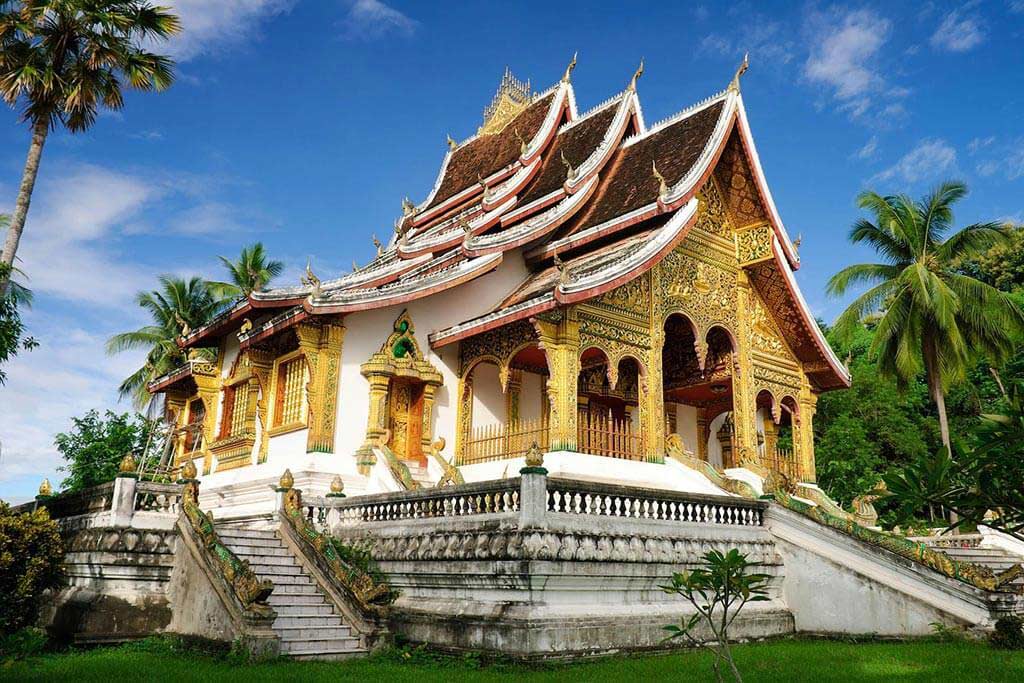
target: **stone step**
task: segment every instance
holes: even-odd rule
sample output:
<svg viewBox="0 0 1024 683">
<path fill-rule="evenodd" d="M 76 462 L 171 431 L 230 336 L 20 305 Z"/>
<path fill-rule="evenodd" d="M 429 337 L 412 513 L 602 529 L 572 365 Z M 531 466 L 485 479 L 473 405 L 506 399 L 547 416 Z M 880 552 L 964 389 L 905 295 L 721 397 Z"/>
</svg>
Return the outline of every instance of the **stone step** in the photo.
<svg viewBox="0 0 1024 683">
<path fill-rule="evenodd" d="M 278 613 L 281 614 L 283 609 L 304 607 L 302 606 L 317 606 L 327 604 L 324 596 L 316 591 L 316 587 L 310 587 L 312 592 L 304 594 L 284 594 L 279 592 L 275 586 L 275 590 L 267 601 L 277 609 Z"/>
<path fill-rule="evenodd" d="M 270 600 L 270 604 L 275 608 L 279 618 L 303 618 L 309 616 L 323 617 L 328 616 L 336 616 L 332 606 L 324 601 L 321 595 L 321 602 L 317 603 L 298 603 L 290 601 L 282 603 L 276 603 Z"/>
<path fill-rule="evenodd" d="M 340 617 L 332 613 L 325 615 L 321 615 L 305 613 L 293 615 L 278 615 L 273 624 L 273 628 L 276 633 L 279 629 L 298 628 L 313 628 L 337 626 L 341 624 Z"/>
<path fill-rule="evenodd" d="M 302 651 L 293 651 L 288 654 L 289 658 L 302 661 L 339 661 L 367 656 L 368 652 L 364 649 L 360 648 L 355 649 L 334 651 L 326 650 L 312 651 L 308 652 Z"/>
<path fill-rule="evenodd" d="M 273 595 L 283 599 L 287 596 L 292 597 L 307 597 L 313 595 L 323 597 L 316 586 L 312 584 L 281 584 L 276 586 Z"/>
<path fill-rule="evenodd" d="M 274 555 L 256 554 L 240 553 L 232 547 L 232 551 L 241 559 L 248 560 L 251 566 L 281 566 L 285 567 L 292 566 L 298 566 L 298 563 L 294 556 L 286 555 L 282 556 Z"/>
<path fill-rule="evenodd" d="M 303 574 L 301 567 L 294 563 L 289 565 L 271 564 L 266 563 L 260 558 L 255 560 L 250 560 L 250 566 L 256 573 L 261 574 L 291 576 Z"/>
<path fill-rule="evenodd" d="M 299 641 L 306 642 L 318 640 L 341 640 L 352 637 L 351 629 L 341 624 L 339 619 L 338 625 L 323 627 L 299 627 L 281 628 L 275 626 L 274 631 L 279 635 L 282 643 Z"/>
<path fill-rule="evenodd" d="M 277 540 L 277 531 L 269 529 L 254 529 L 231 527 L 223 527 L 217 526 L 216 531 L 221 538 L 233 538 L 252 539 L 273 540 Z"/>
<path fill-rule="evenodd" d="M 362 650 L 358 638 L 349 637 L 347 638 L 325 639 L 285 642 L 281 642 L 281 653 L 288 655 L 295 653 L 300 655 L 309 654 L 345 652 L 356 652 Z"/>
<path fill-rule="evenodd" d="M 304 574 L 296 574 L 266 575 L 256 570 L 257 575 L 263 578 L 268 578 L 274 583 L 276 592 L 282 586 L 307 586 L 314 587 L 313 579 Z"/>
<path fill-rule="evenodd" d="M 290 551 L 282 544 L 273 544 L 255 545 L 247 543 L 240 543 L 233 539 L 229 539 L 224 541 L 237 554 L 258 555 L 291 556 Z"/>
</svg>

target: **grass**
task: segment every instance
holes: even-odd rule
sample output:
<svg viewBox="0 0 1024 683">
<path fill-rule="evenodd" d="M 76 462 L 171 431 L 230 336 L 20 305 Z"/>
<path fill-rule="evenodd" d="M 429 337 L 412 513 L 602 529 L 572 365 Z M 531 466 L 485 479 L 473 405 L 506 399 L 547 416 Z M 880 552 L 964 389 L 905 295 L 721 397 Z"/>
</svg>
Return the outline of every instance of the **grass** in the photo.
<svg viewBox="0 0 1024 683">
<path fill-rule="evenodd" d="M 184 653 L 158 640 L 129 645 L 49 654 L 0 665 L 0 679 L 7 681 L 102 681 L 106 683 L 135 680 L 156 681 L 198 680 L 255 683 L 274 680 L 331 681 L 345 680 L 426 683 L 433 681 L 565 681 L 575 683 L 595 681 L 657 681 L 666 680 L 713 681 L 710 654 L 702 651 L 685 651 L 664 655 L 623 656 L 570 664 L 542 664 L 525 666 L 502 662 L 484 665 L 475 657 L 444 657 L 416 651 L 391 650 L 368 658 L 335 663 L 276 660 L 251 665 L 225 655 Z M 906 643 L 788 640 L 735 646 L 735 657 L 747 683 L 809 681 L 816 683 L 960 681 L 978 682 L 1024 681 L 1024 652 L 998 651 L 981 642 L 914 641 Z"/>
</svg>

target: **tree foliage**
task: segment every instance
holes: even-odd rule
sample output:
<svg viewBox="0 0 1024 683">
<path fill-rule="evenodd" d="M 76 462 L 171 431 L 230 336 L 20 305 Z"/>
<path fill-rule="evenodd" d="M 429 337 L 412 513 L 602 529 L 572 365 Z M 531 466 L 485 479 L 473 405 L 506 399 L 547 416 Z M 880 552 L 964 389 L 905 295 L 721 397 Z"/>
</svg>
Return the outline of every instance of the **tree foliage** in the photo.
<svg viewBox="0 0 1024 683">
<path fill-rule="evenodd" d="M 145 0 L 0 0 L 0 95 L 10 106 L 20 108 L 24 118 L 32 127 L 32 136 L 12 219 L 0 258 L 0 262 L 12 267 L 25 224 L 45 139 L 51 129 L 62 126 L 74 134 L 92 126 L 100 109 L 119 110 L 124 105 L 123 89 L 164 90 L 173 82 L 173 61 L 148 51 L 145 46 L 167 38 L 181 30 L 177 16 Z M 9 273 L 0 275 L 0 296 L 7 291 Z"/>
<path fill-rule="evenodd" d="M 14 357 L 21 351 L 36 348 L 39 344 L 34 338 L 25 334 L 26 330 L 20 314 L 19 306 L 29 306 L 32 300 L 32 296 L 29 290 L 14 281 L 4 294 L 0 294 L 0 386 L 6 382 L 6 375 L 1 366 Z M 5 264 L 0 263 L 0 281 L 6 278 L 11 269 Z M 6 216 L 0 215 L 0 228 L 5 224 Z"/>
<path fill-rule="evenodd" d="M 148 404 L 150 397 L 146 387 L 149 382 L 173 370 L 186 360 L 185 352 L 178 345 L 179 338 L 210 320 L 219 308 L 220 302 L 210 291 L 205 281 L 196 276 L 187 280 L 167 275 L 159 276 L 160 289 L 136 294 L 136 302 L 150 315 L 151 323 L 136 330 L 115 335 L 108 340 L 107 347 L 108 354 L 137 349 L 146 350 L 146 360 L 143 366 L 123 381 L 119 388 L 120 396 L 131 398 L 135 406 L 140 409 Z M 202 352 L 212 358 L 213 351 Z"/>
<path fill-rule="evenodd" d="M 0 501 L 0 636 L 6 636 L 35 622 L 43 591 L 58 587 L 62 574 L 61 564 L 64 554 L 64 549 L 57 525 L 42 508 L 30 513 L 14 513 L 6 503 Z"/>
<path fill-rule="evenodd" d="M 660 587 L 666 592 L 684 597 L 697 612 L 682 619 L 680 625 L 670 625 L 663 628 L 669 633 L 668 640 L 685 638 L 695 645 L 699 643 L 692 631 L 702 623 L 712 632 L 714 639 L 712 650 L 715 656 L 713 663 L 716 679 L 723 682 L 722 667 L 727 665 L 735 681 L 740 682 L 742 678 L 734 662 L 729 645 L 729 628 L 747 602 L 768 601 L 767 586 L 771 576 L 761 573 L 750 573 L 750 568 L 757 566 L 735 548 L 723 553 L 713 550 L 704 555 L 703 566 L 693 570 L 674 573 L 669 584 Z"/>
<path fill-rule="evenodd" d="M 920 459 L 899 470 L 892 471 L 884 478 L 892 499 L 898 503 L 898 513 L 901 519 L 909 519 L 927 505 L 941 506 L 956 513 L 957 517 L 952 527 L 986 525 L 1004 532 L 1024 541 L 1024 383 L 1015 383 L 1009 388 L 1004 413 L 984 414 L 968 445 L 962 446 L 958 443 L 952 453 L 940 448 L 933 456 Z M 991 510 L 996 515 L 987 517 Z"/>
<path fill-rule="evenodd" d="M 226 282 L 210 281 L 208 285 L 215 296 L 231 301 L 262 290 L 269 282 L 283 271 L 285 265 L 281 261 L 269 259 L 262 243 L 257 242 L 243 248 L 237 260 L 233 261 L 223 256 L 218 257 L 227 271 L 229 278 Z"/>
<path fill-rule="evenodd" d="M 76 491 L 113 480 L 117 473 L 120 460 L 130 452 L 140 461 L 148 440 L 156 425 L 141 415 L 128 413 L 118 414 L 108 410 L 102 418 L 96 410 L 91 410 L 81 417 L 72 418 L 73 427 L 70 431 L 58 434 L 55 438 L 55 445 L 67 464 L 61 469 L 68 475 L 62 483 L 62 489 L 67 492 Z"/>
<path fill-rule="evenodd" d="M 927 387 L 920 375 L 901 389 L 896 381 L 879 371 L 877 352 L 872 350 L 874 329 L 862 324 L 844 338 L 838 338 L 832 330 L 827 332 L 828 339 L 841 357 L 845 357 L 852 376 L 852 386 L 848 390 L 824 393 L 820 398 L 814 421 L 816 462 L 819 484 L 837 501 L 848 505 L 855 497 L 873 489 L 886 471 L 926 456 L 941 444 L 936 416 L 928 398 Z"/>
<path fill-rule="evenodd" d="M 848 266 L 830 278 L 829 292 L 840 296 L 856 285 L 870 285 L 835 321 L 836 334 L 847 338 L 869 316 L 878 316 L 870 351 L 876 352 L 879 371 L 904 386 L 924 372 L 938 414 L 943 443 L 950 448 L 945 395 L 951 383 L 962 379 L 980 356 L 1002 363 L 1014 352 L 1014 338 L 1024 327 L 1024 313 L 1006 293 L 957 270 L 957 265 L 1007 240 L 1007 227 L 997 223 L 972 224 L 953 233 L 953 205 L 968 193 L 965 184 L 947 181 L 917 202 L 904 195 L 883 197 L 873 192 L 863 192 L 858 199 L 859 206 L 873 214 L 873 222 L 862 218 L 855 223 L 849 236 L 852 243 L 865 243 L 875 249 L 883 262 Z"/>
</svg>

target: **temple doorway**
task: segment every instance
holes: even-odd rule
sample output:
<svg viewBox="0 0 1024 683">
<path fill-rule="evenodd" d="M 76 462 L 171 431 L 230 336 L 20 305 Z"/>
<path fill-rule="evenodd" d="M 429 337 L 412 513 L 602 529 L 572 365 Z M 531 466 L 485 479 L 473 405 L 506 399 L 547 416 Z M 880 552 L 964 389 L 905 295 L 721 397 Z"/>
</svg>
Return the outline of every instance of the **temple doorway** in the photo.
<svg viewBox="0 0 1024 683">
<path fill-rule="evenodd" d="M 391 434 L 390 447 L 393 453 L 400 459 L 406 461 L 414 461 L 421 465 L 426 465 L 426 460 L 422 444 L 423 428 L 424 384 L 420 382 L 405 378 L 392 378 L 389 403 L 388 428 Z"/>
</svg>

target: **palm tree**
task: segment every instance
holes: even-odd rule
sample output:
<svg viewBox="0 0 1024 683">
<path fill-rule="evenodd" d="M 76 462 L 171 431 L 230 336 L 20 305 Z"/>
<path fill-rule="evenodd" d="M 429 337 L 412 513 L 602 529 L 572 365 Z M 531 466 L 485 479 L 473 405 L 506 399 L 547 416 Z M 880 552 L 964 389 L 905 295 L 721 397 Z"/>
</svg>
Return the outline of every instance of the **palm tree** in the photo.
<svg viewBox="0 0 1024 683">
<path fill-rule="evenodd" d="M 209 282 L 208 285 L 212 293 L 224 300 L 234 300 L 250 294 L 255 291 L 261 291 L 268 282 L 283 271 L 285 265 L 280 261 L 268 259 L 262 242 L 258 242 L 243 248 L 236 262 L 222 256 L 218 257 L 228 271 L 230 282 Z"/>
<path fill-rule="evenodd" d="M 905 385 L 923 370 L 939 416 L 942 439 L 948 451 L 951 447 L 944 395 L 951 381 L 961 378 L 978 354 L 998 364 L 1014 351 L 1014 335 L 1024 328 L 1024 314 L 1009 296 L 986 284 L 954 270 L 958 260 L 974 256 L 1007 237 L 1006 226 L 991 222 L 970 225 L 949 236 L 953 222 L 952 205 L 968 193 L 964 183 L 946 182 L 916 203 L 905 195 L 883 197 L 869 190 L 858 196 L 858 206 L 874 214 L 874 222 L 861 218 L 852 227 L 849 237 L 852 243 L 868 243 L 882 258 L 884 263 L 851 265 L 833 276 L 828 285 L 830 295 L 843 295 L 853 284 L 868 284 L 872 287 L 855 299 L 839 317 L 835 325 L 838 334 L 848 336 L 867 315 L 878 314 L 872 348 L 879 358 L 879 370 Z"/>
<path fill-rule="evenodd" d="M 62 126 L 72 133 L 87 130 L 95 121 L 99 107 L 115 110 L 123 107 L 122 87 L 144 90 L 164 90 L 173 82 L 173 61 L 147 51 L 140 46 L 170 37 L 181 29 L 177 16 L 144 0 L 0 0 L 0 95 L 10 106 L 21 106 L 24 120 L 31 126 L 31 139 L 12 220 L 0 256 L 0 264 L 12 267 L 27 216 L 44 144 L 50 130 Z M 0 275 L 0 297 L 6 292 L 9 275 Z"/>
<path fill-rule="evenodd" d="M 147 352 L 145 365 L 124 380 L 119 387 L 120 397 L 130 397 L 137 408 L 144 408 L 150 399 L 146 386 L 150 381 L 171 371 L 186 360 L 186 355 L 178 345 L 178 338 L 209 321 L 217 311 L 218 302 L 201 278 L 193 277 L 187 280 L 165 275 L 159 277 L 160 288 L 149 292 L 138 292 L 136 302 L 149 313 L 153 323 L 136 330 L 115 335 L 107 341 L 107 352 L 111 354 L 142 348 Z M 213 350 L 199 350 L 204 357 L 213 357 Z"/>
</svg>

